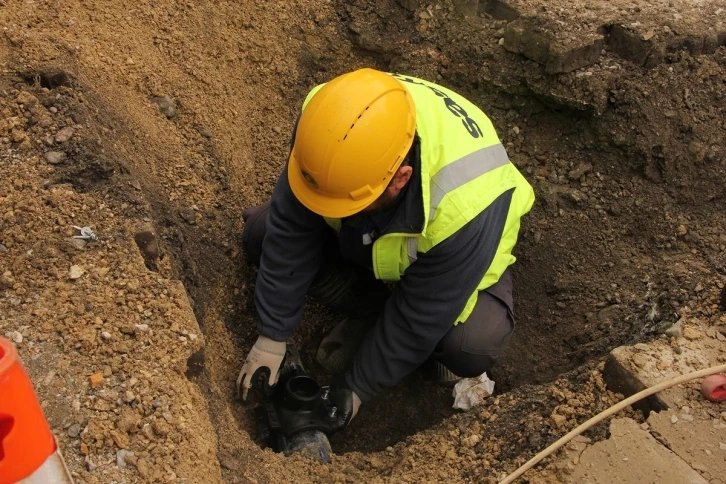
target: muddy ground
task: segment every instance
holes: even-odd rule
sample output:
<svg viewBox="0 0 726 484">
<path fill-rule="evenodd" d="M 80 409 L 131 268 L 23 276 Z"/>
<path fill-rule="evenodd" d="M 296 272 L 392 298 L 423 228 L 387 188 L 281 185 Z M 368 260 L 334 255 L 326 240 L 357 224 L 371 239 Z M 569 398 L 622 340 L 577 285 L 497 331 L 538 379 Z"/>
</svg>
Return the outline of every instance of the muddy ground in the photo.
<svg viewBox="0 0 726 484">
<path fill-rule="evenodd" d="M 591 415 L 618 400 L 602 383 L 602 360 L 613 347 L 657 337 L 683 315 L 707 319 L 718 314 L 725 271 L 724 174 L 726 39 L 715 1 L 694 11 L 690 2 L 670 2 L 669 7 L 592 2 L 568 12 L 565 3 L 512 2 L 501 14 L 501 2 L 302 0 L 290 2 L 79 2 L 4 0 L 0 8 L 0 333 L 16 341 L 72 472 L 79 482 L 275 482 L 286 479 L 344 482 L 383 480 L 493 482 Z M 314 85 L 362 65 L 406 73 L 437 81 L 469 97 L 490 115 L 512 159 L 533 185 L 539 200 L 524 223 L 514 272 L 517 330 L 507 354 L 493 374 L 498 393 L 487 406 L 464 414 L 451 410 L 450 391 L 424 382 L 415 374 L 362 408 L 350 429 L 333 439 L 334 462 L 327 466 L 264 451 L 255 438 L 253 412 L 234 401 L 234 378 L 254 338 L 254 269 L 247 264 L 239 244 L 242 209 L 266 201 L 286 160 L 290 130 L 304 95 Z M 544 26 L 555 46 L 599 34 L 606 42 L 591 63 L 567 72 L 552 72 L 551 63 L 512 52 L 507 39 L 522 20 Z M 626 22 L 644 39 L 665 39 L 658 62 L 639 61 L 608 42 L 615 27 Z M 313 349 L 339 316 L 312 304 L 294 338 L 299 347 Z M 72 242 L 73 226 L 90 226 L 100 238 L 84 246 Z M 557 482 L 560 469 L 542 467 L 527 474 L 528 479 Z M 693 49 L 695 31 L 716 39 L 714 49 Z M 302 353 L 306 365 L 321 377 L 310 350 Z M 607 433 L 603 425 L 587 434 L 597 440 Z"/>
</svg>

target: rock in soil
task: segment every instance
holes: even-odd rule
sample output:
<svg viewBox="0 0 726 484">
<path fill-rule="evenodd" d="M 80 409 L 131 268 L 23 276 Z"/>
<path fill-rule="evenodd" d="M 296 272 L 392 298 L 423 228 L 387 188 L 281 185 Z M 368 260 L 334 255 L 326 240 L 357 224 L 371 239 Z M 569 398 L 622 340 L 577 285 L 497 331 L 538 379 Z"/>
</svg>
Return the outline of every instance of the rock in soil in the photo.
<svg viewBox="0 0 726 484">
<path fill-rule="evenodd" d="M 165 95 L 164 96 L 152 97 L 151 100 L 158 105 L 160 111 L 169 119 L 173 119 L 176 115 L 176 104 L 169 96 Z"/>
<path fill-rule="evenodd" d="M 56 143 L 63 143 L 67 141 L 72 137 L 74 133 L 74 129 L 71 127 L 64 127 L 56 133 L 55 138 Z"/>
<path fill-rule="evenodd" d="M 66 158 L 66 154 L 63 152 L 54 151 L 46 152 L 44 156 L 46 161 L 50 164 L 55 165 L 62 163 Z"/>
</svg>

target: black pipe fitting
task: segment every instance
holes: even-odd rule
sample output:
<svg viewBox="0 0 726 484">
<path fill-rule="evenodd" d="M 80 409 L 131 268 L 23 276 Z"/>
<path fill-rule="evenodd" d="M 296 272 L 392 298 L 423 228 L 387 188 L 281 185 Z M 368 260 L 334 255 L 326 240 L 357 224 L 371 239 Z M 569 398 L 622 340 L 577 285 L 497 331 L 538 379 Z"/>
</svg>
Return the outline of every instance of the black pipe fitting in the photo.
<svg viewBox="0 0 726 484">
<path fill-rule="evenodd" d="M 287 456 L 295 452 L 301 453 L 325 462 L 329 461 L 330 446 L 325 436 L 332 433 L 336 410 L 329 398 L 329 387 L 320 385 L 314 378 L 306 374 L 296 354 L 292 356 L 288 353 L 281 369 L 277 385 L 271 394 L 265 396 L 261 405 L 256 409 L 258 428 L 261 437 L 277 452 L 282 452 Z"/>
</svg>

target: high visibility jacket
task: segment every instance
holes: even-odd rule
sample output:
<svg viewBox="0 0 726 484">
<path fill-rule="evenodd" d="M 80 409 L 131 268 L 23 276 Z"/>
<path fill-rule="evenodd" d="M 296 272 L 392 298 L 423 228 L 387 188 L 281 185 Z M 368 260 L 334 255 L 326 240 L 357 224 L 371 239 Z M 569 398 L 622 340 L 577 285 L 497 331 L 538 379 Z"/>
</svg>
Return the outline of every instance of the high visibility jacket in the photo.
<svg viewBox="0 0 726 484">
<path fill-rule="evenodd" d="M 517 240 L 521 217 L 531 209 L 535 198 L 532 187 L 510 161 L 488 117 L 472 103 L 449 89 L 417 78 L 393 74 L 409 91 L 414 101 L 417 117 L 416 130 L 420 140 L 424 225 L 420 233 L 385 233 L 374 241 L 372 253 L 374 274 L 377 278 L 386 281 L 398 281 L 421 252 L 425 253 L 455 233 L 484 210 L 503 193 L 514 189 L 505 225 L 494 259 L 454 324 L 466 321 L 476 304 L 478 292 L 495 284 L 506 270 L 516 259 L 512 252 Z M 326 222 L 338 232 L 341 220 L 326 218 Z M 303 108 L 321 86 L 317 86 L 307 96 Z"/>
</svg>

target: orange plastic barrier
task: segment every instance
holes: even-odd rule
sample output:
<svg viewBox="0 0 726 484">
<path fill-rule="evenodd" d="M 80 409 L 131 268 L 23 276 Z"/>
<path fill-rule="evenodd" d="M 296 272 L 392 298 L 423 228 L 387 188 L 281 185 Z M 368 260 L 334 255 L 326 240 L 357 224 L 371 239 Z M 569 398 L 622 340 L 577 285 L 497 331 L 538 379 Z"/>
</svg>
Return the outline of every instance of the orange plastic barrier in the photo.
<svg viewBox="0 0 726 484">
<path fill-rule="evenodd" d="M 33 474 L 56 450 L 56 442 L 43 413 L 29 378 L 20 361 L 15 347 L 7 340 L 0 336 L 0 484 L 12 484 Z"/>
</svg>

